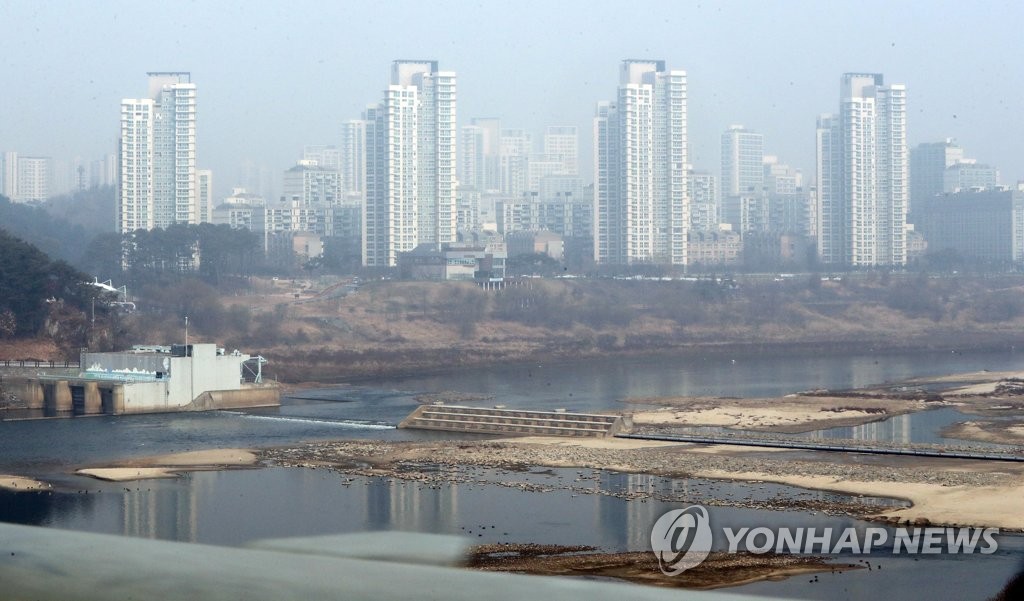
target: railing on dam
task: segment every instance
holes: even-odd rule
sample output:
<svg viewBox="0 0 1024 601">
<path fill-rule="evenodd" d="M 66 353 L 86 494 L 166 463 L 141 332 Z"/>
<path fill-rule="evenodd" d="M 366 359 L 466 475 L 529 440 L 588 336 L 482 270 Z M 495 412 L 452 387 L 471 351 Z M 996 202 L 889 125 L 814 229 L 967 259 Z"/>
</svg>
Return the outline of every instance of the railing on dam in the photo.
<svg viewBox="0 0 1024 601">
<path fill-rule="evenodd" d="M 80 368 L 79 361 L 57 360 L 25 359 L 0 359 L 0 367 L 44 368 Z"/>
</svg>

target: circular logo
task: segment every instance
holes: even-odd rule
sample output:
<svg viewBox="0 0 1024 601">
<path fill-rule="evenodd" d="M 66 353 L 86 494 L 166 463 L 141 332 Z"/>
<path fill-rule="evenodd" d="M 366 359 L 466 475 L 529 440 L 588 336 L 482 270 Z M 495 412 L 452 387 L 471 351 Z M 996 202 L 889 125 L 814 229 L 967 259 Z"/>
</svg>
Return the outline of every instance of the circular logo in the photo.
<svg viewBox="0 0 1024 601">
<path fill-rule="evenodd" d="M 669 576 L 675 576 L 688 569 L 695 567 L 707 558 L 712 546 L 712 534 L 707 510 L 703 506 L 695 505 L 682 509 L 676 509 L 663 514 L 655 523 L 651 532 L 651 541 L 652 549 L 658 559 L 660 571 Z"/>
</svg>

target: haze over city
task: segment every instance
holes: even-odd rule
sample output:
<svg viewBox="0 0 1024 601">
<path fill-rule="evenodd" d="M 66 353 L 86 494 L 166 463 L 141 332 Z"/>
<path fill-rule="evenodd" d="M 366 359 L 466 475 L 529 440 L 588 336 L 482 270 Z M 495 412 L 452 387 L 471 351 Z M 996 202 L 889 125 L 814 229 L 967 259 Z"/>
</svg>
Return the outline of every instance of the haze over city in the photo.
<svg viewBox="0 0 1024 601">
<path fill-rule="evenodd" d="M 721 131 L 738 123 L 765 134 L 765 150 L 814 178 L 814 121 L 817 114 L 835 111 L 840 74 L 850 71 L 884 73 L 887 81 L 908 86 L 908 145 L 954 137 L 974 158 L 999 167 L 1004 184 L 1024 178 L 1024 159 L 1017 142 L 1024 134 L 1014 101 L 1024 93 L 1024 76 L 1017 67 L 1019 24 L 1024 10 L 1018 3 L 881 3 L 739 2 L 680 5 L 632 3 L 630 11 L 608 2 L 473 4 L 460 2 L 240 3 L 145 5 L 126 3 L 10 2 L 0 3 L 0 72 L 9 85 L 0 114 L 0 148 L 65 160 L 98 158 L 116 151 L 120 99 L 145 95 L 147 71 L 188 70 L 198 87 L 198 165 L 214 171 L 218 197 L 229 192 L 245 160 L 279 173 L 293 164 L 307 144 L 336 144 L 343 120 L 357 118 L 367 105 L 379 101 L 392 59 L 435 59 L 459 76 L 458 115 L 460 127 L 474 117 L 500 117 L 503 125 L 540 133 L 546 125 L 567 124 L 579 127 L 582 176 L 591 177 L 591 125 L 596 101 L 614 98 L 619 61 L 626 58 L 658 58 L 688 73 L 689 163 L 718 172 Z"/>
</svg>

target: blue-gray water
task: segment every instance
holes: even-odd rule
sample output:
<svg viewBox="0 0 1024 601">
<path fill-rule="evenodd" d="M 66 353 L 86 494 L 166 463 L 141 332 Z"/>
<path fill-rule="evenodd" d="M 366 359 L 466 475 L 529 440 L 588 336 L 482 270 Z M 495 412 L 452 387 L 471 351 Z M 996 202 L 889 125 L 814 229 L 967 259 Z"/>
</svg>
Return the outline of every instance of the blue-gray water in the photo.
<svg viewBox="0 0 1024 601">
<path fill-rule="evenodd" d="M 322 470 L 270 469 L 191 474 L 178 479 L 108 484 L 68 474 L 72 467 L 101 464 L 127 457 L 221 447 L 261 447 L 287 445 L 301 441 L 346 438 L 401 439 L 448 437 L 452 435 L 393 429 L 415 406 L 417 393 L 453 391 L 493 396 L 483 403 L 528 408 L 565 407 L 572 410 L 618 409 L 623 398 L 684 395 L 763 396 L 817 388 L 851 388 L 914 377 L 987 369 L 995 371 L 1019 369 L 1021 356 L 1010 353 L 948 353 L 799 357 L 682 358 L 644 358 L 482 368 L 425 376 L 361 381 L 355 385 L 301 392 L 278 410 L 84 418 L 0 423 L 0 472 L 40 475 L 58 485 L 55 493 L 0 493 L 0 520 L 51 526 L 234 545 L 256 538 L 390 528 L 461 534 L 466 527 L 495 526 L 472 532 L 479 542 L 548 542 L 558 544 L 590 544 L 609 549 L 645 549 L 651 522 L 675 503 L 629 501 L 607 495 L 577 494 L 564 490 L 535 493 L 494 485 L 445 485 L 433 490 L 416 483 L 359 478 L 345 486 L 342 477 Z M 813 586 L 804 579 L 749 585 L 742 590 L 797 598 L 864 599 L 897 590 L 902 599 L 986 599 L 1008 579 L 1023 557 L 1019 539 L 1010 537 L 998 555 L 913 560 L 878 557 L 886 569 L 822 575 Z M 737 525 L 813 525 L 852 520 L 791 512 L 715 507 L 715 519 Z M 929 437 L 956 415 L 931 412 L 923 420 L 859 427 L 890 432 L 920 429 Z M 717 483 L 705 486 L 704 493 L 719 496 L 760 494 L 758 486 Z M 608 474 L 601 485 L 639 477 Z M 826 494 L 788 489 L 786 495 Z"/>
<path fill-rule="evenodd" d="M 566 469 L 538 469 L 518 474 L 471 467 L 463 470 L 473 483 L 445 484 L 435 488 L 417 482 L 384 478 L 352 477 L 324 470 L 285 468 L 194 473 L 175 480 L 151 480 L 128 483 L 105 483 L 69 475 L 56 481 L 63 493 L 0 493 L 0 520 L 143 537 L 239 546 L 254 539 L 383 530 L 397 530 L 460 535 L 482 544 L 506 542 L 596 546 L 608 551 L 647 551 L 651 526 L 667 510 L 701 502 L 709 496 L 731 502 L 749 499 L 770 500 L 780 495 L 817 500 L 844 500 L 844 495 L 767 484 L 715 482 Z M 806 576 L 739 587 L 741 591 L 808 599 L 874 599 L 880 591 L 901 590 L 900 599 L 929 601 L 933 599 L 986 600 L 1016 572 L 1024 555 L 1024 540 L 1002 536 L 997 554 L 965 557 L 921 556 L 920 561 L 878 552 L 868 556 L 874 570 L 845 570 L 840 574 L 822 573 L 813 585 Z M 713 529 L 750 527 L 865 528 L 868 524 L 852 518 L 797 511 L 767 511 L 737 507 L 709 507 Z M 673 495 L 675 502 L 627 500 L 606 494 L 625 490 L 643 490 Z M 528 492 L 492 483 L 513 480 L 555 488 L 544 492 Z M 835 563 L 857 563 L 861 556 L 836 556 Z M 715 539 L 716 549 L 726 547 L 721 537 Z"/>
</svg>

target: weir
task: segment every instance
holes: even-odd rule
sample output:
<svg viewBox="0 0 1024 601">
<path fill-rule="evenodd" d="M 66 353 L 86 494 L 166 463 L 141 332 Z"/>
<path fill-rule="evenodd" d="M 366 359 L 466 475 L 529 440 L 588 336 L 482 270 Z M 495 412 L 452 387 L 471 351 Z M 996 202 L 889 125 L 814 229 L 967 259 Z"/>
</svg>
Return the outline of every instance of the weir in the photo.
<svg viewBox="0 0 1024 601">
<path fill-rule="evenodd" d="M 464 432 L 487 433 L 520 436 L 536 435 L 547 436 L 606 437 L 627 430 L 630 426 L 628 418 L 618 415 L 573 413 L 558 411 L 539 411 L 495 409 L 448 405 L 421 405 L 399 424 L 399 428 L 409 428 Z"/>
</svg>

